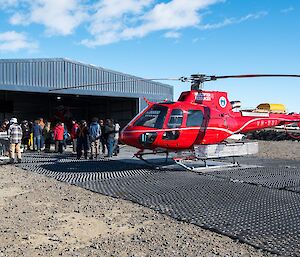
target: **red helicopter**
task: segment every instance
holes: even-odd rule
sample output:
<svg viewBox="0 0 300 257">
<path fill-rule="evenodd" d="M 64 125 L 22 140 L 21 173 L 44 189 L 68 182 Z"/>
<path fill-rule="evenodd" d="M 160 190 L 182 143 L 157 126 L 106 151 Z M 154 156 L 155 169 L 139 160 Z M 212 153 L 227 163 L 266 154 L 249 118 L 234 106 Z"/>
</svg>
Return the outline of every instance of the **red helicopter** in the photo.
<svg viewBox="0 0 300 257">
<path fill-rule="evenodd" d="M 203 90 L 203 83 L 209 81 L 214 81 L 218 79 L 235 78 L 274 77 L 300 77 L 300 75 L 277 75 L 271 74 L 249 75 L 219 76 L 208 76 L 200 74 L 196 74 L 188 78 L 182 76 L 179 80 L 184 82 L 191 81 L 191 91 L 182 92 L 177 102 L 168 102 L 152 103 L 147 101 L 148 107 L 135 117 L 121 132 L 121 141 L 128 145 L 141 149 L 136 155 L 141 160 L 145 149 L 153 150 L 153 153 L 160 151 L 168 152 L 193 151 L 195 146 L 204 145 L 219 145 L 225 142 L 229 138 L 236 134 L 259 130 L 276 126 L 299 122 L 300 128 L 300 114 L 294 113 L 274 113 L 269 110 L 256 110 L 234 111 L 236 102 L 229 102 L 226 92 L 212 91 L 207 91 Z"/>
<path fill-rule="evenodd" d="M 300 78 L 300 75 L 259 74 L 251 75 L 209 76 L 201 74 L 196 74 L 189 77 L 184 77 L 173 79 L 136 79 L 141 81 L 154 80 L 178 80 L 184 82 L 191 82 L 191 91 L 182 92 L 177 102 L 166 102 L 154 103 L 147 101 L 148 107 L 131 120 L 127 126 L 121 132 L 121 141 L 126 144 L 141 149 L 134 155 L 142 160 L 147 161 L 142 157 L 147 154 L 166 153 L 167 157 L 169 153 L 176 153 L 174 160 L 182 166 L 190 170 L 190 168 L 182 164 L 180 160 L 189 159 L 198 159 L 203 160 L 216 157 L 231 157 L 249 154 L 256 153 L 256 150 L 249 151 L 247 144 L 226 144 L 226 141 L 234 135 L 292 123 L 299 123 L 300 128 L 300 114 L 296 113 L 275 112 L 271 110 L 254 110 L 234 111 L 238 102 L 229 102 L 226 92 L 212 91 L 203 90 L 203 82 L 214 81 L 219 79 L 240 78 L 269 77 L 291 77 Z M 72 86 L 59 89 L 65 89 L 76 88 L 101 84 L 122 83 L 128 81 L 119 81 L 115 82 L 108 82 L 89 85 Z M 214 146 L 212 155 L 203 155 L 203 151 L 207 151 L 207 146 Z M 201 154 L 195 154 L 195 149 L 199 149 L 199 145 Z M 149 153 L 144 150 L 151 150 Z"/>
</svg>

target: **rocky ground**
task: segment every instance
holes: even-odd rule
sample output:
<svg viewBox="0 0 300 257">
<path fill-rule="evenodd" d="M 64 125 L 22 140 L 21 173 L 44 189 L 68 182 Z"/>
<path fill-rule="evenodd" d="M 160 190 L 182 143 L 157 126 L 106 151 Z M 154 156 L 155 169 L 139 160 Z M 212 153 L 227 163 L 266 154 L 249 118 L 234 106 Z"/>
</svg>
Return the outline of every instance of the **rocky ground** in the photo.
<svg viewBox="0 0 300 257">
<path fill-rule="evenodd" d="M 258 156 L 264 158 L 281 159 L 296 160 L 300 160 L 300 142 L 296 141 L 275 141 L 277 142 L 271 141 L 259 141 L 259 152 Z"/>
<path fill-rule="evenodd" d="M 129 256 L 268 256 L 271 255 L 221 235 L 190 224 L 179 222 L 167 216 L 133 203 L 97 194 L 78 187 L 66 184 L 43 176 L 19 169 L 11 165 L 0 166 L 0 256 Z M 278 158 L 299 159 L 300 153 L 300 142 L 260 142 L 261 151 L 260 156 L 270 158 Z"/>
</svg>

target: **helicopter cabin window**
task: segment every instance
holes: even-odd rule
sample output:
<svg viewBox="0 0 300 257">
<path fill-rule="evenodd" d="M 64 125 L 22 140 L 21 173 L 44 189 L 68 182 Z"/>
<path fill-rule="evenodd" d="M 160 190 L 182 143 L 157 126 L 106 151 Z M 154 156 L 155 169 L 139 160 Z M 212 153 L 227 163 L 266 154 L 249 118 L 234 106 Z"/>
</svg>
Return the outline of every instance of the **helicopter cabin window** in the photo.
<svg viewBox="0 0 300 257">
<path fill-rule="evenodd" d="M 167 112 L 168 108 L 164 106 L 156 105 L 155 105 L 152 107 L 147 111 L 136 121 L 134 125 L 137 126 L 142 126 L 160 129 L 163 127 L 164 122 Z"/>
<path fill-rule="evenodd" d="M 197 127 L 202 125 L 203 119 L 203 112 L 200 110 L 189 110 L 188 113 L 187 121 L 186 126 L 189 127 Z"/>
<path fill-rule="evenodd" d="M 181 126 L 182 125 L 183 117 L 183 111 L 179 109 L 176 109 L 172 110 L 168 124 L 168 128 L 177 128 Z"/>
</svg>

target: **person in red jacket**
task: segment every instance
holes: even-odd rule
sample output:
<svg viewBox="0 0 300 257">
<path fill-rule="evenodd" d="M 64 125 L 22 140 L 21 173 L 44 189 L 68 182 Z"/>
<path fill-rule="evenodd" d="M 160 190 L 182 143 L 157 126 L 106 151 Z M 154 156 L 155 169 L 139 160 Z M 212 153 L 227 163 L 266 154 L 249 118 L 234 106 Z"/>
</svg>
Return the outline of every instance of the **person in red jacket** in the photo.
<svg viewBox="0 0 300 257">
<path fill-rule="evenodd" d="M 73 153 L 77 152 L 76 151 L 77 143 L 77 131 L 79 127 L 78 122 L 77 124 L 76 120 L 72 120 L 71 136 L 73 147 Z"/>
<path fill-rule="evenodd" d="M 53 131 L 54 132 L 55 148 L 55 152 L 58 152 L 63 153 L 63 146 L 64 132 L 64 128 L 61 122 L 58 122 L 55 127 Z"/>
</svg>

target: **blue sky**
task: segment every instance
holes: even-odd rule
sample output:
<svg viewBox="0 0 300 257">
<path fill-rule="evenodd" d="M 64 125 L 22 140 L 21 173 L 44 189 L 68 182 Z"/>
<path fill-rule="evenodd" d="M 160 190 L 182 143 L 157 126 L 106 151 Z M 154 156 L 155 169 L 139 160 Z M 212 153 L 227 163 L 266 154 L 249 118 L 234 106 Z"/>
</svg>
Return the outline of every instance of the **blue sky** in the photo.
<svg viewBox="0 0 300 257">
<path fill-rule="evenodd" d="M 210 75 L 226 75 L 260 73 L 273 73 L 300 74 L 300 37 L 299 28 L 300 0 L 167 0 L 163 1 L 151 0 L 0 0 L 0 58 L 23 58 L 64 57 L 147 78 L 175 77 L 186 76 L 195 73 L 202 73 Z M 228 91 L 230 100 L 241 100 L 244 107 L 253 107 L 262 102 L 285 103 L 289 111 L 300 111 L 300 79 L 286 79 L 260 78 L 258 79 L 223 80 L 206 84 L 206 89 Z M 188 90 L 190 85 L 174 82 L 175 99 L 184 90 Z"/>
</svg>

